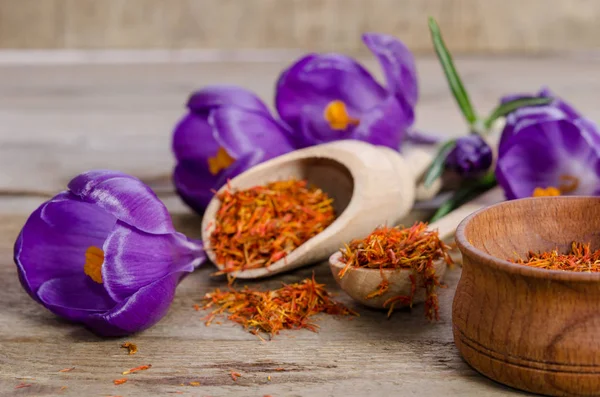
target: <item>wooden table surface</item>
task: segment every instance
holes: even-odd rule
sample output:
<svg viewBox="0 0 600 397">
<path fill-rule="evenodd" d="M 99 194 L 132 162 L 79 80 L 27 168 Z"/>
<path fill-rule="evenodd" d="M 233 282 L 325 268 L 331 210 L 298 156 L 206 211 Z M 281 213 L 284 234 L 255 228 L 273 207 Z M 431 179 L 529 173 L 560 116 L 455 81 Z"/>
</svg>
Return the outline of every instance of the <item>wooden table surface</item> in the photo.
<svg viewBox="0 0 600 397">
<path fill-rule="evenodd" d="M 209 263 L 182 282 L 168 316 L 150 330 L 127 338 L 100 339 L 82 327 L 61 321 L 29 298 L 21 288 L 12 258 L 12 245 L 28 214 L 48 197 L 63 189 L 72 176 L 91 168 L 112 168 L 133 174 L 150 183 L 172 212 L 178 229 L 199 238 L 201 220 L 180 203 L 168 181 L 173 162 L 170 150 L 171 128 L 181 114 L 189 91 L 209 83 L 242 84 L 270 100 L 273 83 L 285 61 L 234 63 L 121 65 L 0 66 L 0 304 L 0 396 L 162 396 L 178 393 L 193 396 L 342 396 L 395 395 L 496 396 L 520 393 L 483 378 L 461 360 L 454 345 L 451 330 L 451 303 L 461 268 L 453 269 L 446 278 L 448 288 L 440 291 L 441 321 L 432 324 L 424 319 L 422 306 L 398 312 L 389 320 L 385 314 L 354 305 L 336 286 L 326 264 L 320 264 L 259 283 L 264 287 L 277 287 L 281 281 L 292 282 L 313 274 L 347 304 L 358 310 L 361 316 L 352 320 L 320 317 L 321 332 L 315 333 L 306 330 L 285 332 L 266 343 L 226 320 L 220 325 L 204 326 L 201 314 L 192 308 L 206 292 L 225 283 L 210 276 L 214 269 Z M 499 58 L 458 60 L 458 64 L 476 106 L 487 113 L 503 93 L 533 90 L 546 83 L 591 118 L 599 121 L 597 72 L 600 61 L 591 57 L 576 59 L 563 57 L 541 59 Z M 449 95 L 439 67 L 433 59 L 420 59 L 421 95 L 417 124 L 421 129 L 457 134 L 464 132 L 464 125 Z M 150 370 L 131 375 L 127 384 L 116 386 L 111 383 L 125 370 L 143 364 L 153 364 Z M 137 343 L 140 352 L 130 357 L 119 346 L 125 340 Z M 232 370 L 243 374 L 236 382 L 229 376 Z M 71 372 L 59 373 L 59 369 L 75 367 Z M 201 386 L 180 386 L 199 381 Z M 21 382 L 32 386 L 15 389 Z"/>
</svg>

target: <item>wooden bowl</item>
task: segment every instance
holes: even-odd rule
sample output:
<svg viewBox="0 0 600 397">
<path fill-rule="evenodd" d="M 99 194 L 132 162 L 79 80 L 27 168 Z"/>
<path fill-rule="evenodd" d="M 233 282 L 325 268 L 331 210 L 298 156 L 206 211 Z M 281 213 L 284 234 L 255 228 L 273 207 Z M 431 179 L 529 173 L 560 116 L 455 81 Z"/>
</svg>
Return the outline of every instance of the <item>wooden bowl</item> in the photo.
<svg viewBox="0 0 600 397">
<path fill-rule="evenodd" d="M 463 258 L 463 268 L 453 304 L 453 330 L 455 342 L 461 354 L 470 365 L 486 376 L 504 384 L 527 391 L 554 396 L 576 395 L 581 396 L 600 395 L 600 273 L 579 273 L 538 269 L 512 263 L 507 260 L 525 256 L 529 250 L 545 251 L 557 248 L 566 252 L 573 241 L 590 242 L 594 250 L 600 248 L 600 198 L 588 197 L 546 197 L 517 200 L 498 204 L 472 214 L 461 223 L 456 232 L 456 239 Z"/>
<path fill-rule="evenodd" d="M 386 293 L 378 297 L 374 297 L 366 300 L 366 296 L 376 290 L 383 280 L 381 273 L 379 269 L 360 268 L 352 268 L 347 271 L 343 278 L 339 278 L 339 272 L 346 266 L 340 259 L 343 253 L 337 252 L 331 256 L 329 260 L 330 268 L 335 280 L 346 293 L 352 298 L 362 304 L 369 307 L 381 309 L 387 309 L 390 307 L 384 307 L 384 302 L 393 297 L 402 295 L 406 296 L 410 295 L 412 284 L 410 277 L 413 271 L 401 269 L 396 270 L 388 269 L 384 269 L 384 274 L 389 283 L 390 287 Z M 417 290 L 413 299 L 413 304 L 421 303 L 425 301 L 426 296 L 422 281 L 418 279 Z M 442 259 L 434 262 L 436 273 L 440 280 L 444 277 L 447 267 L 446 262 Z M 395 307 L 399 308 L 407 305 L 397 303 Z"/>
</svg>

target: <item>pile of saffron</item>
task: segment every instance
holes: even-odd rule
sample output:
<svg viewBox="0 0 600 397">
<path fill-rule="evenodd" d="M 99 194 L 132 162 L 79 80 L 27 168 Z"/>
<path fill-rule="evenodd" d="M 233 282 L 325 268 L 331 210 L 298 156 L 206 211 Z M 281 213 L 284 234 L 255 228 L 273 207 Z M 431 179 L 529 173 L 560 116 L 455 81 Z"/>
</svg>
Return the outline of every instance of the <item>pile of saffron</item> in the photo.
<svg viewBox="0 0 600 397">
<path fill-rule="evenodd" d="M 513 260 L 512 262 L 519 264 L 542 269 L 578 272 L 600 272 L 600 249 L 592 251 L 589 243 L 572 242 L 570 251 L 565 254 L 560 253 L 557 249 L 547 252 L 539 253 L 529 252 L 525 260 L 521 259 Z"/>
<path fill-rule="evenodd" d="M 306 180 L 292 180 L 278 181 L 244 190 L 234 191 L 228 188 L 217 196 L 221 203 L 215 219 L 215 228 L 210 237 L 210 246 L 216 256 L 216 261 L 224 266 L 220 274 L 243 270 L 266 267 L 283 258 L 302 244 L 322 231 L 334 221 L 335 213 L 332 205 L 333 199 L 317 187 L 309 187 Z"/>
<path fill-rule="evenodd" d="M 383 280 L 375 291 L 367 295 L 366 299 L 384 295 L 389 290 L 389 283 L 385 275 L 384 269 L 409 269 L 413 272 L 410 276 L 412 289 L 409 296 L 394 296 L 385 301 L 384 307 L 389 307 L 388 317 L 392 314 L 395 305 L 399 303 L 412 306 L 419 279 L 426 289 L 425 313 L 428 319 L 439 319 L 439 305 L 436 290 L 440 283 L 435 271 L 434 262 L 442 258 L 451 266 L 452 261 L 448 253 L 449 247 L 441 241 L 437 231 L 427 230 L 427 223 L 417 222 L 410 228 L 396 227 L 379 227 L 365 238 L 354 240 L 341 249 L 342 255 L 341 259 L 346 265 L 339 273 L 340 279 L 352 268 L 363 268 L 380 269 Z"/>
<path fill-rule="evenodd" d="M 204 310 L 219 306 L 207 316 L 206 325 L 210 325 L 215 316 L 227 313 L 229 319 L 241 325 L 250 332 L 260 337 L 259 333 L 266 333 L 272 337 L 278 334 L 281 329 L 308 329 L 314 332 L 318 331 L 318 326 L 311 321 L 311 317 L 319 313 L 324 313 L 334 315 L 358 315 L 357 313 L 332 299 L 323 284 L 318 284 L 314 277 L 289 285 L 285 284 L 279 289 L 267 291 L 259 291 L 246 286 L 241 290 L 236 290 L 232 287 L 227 291 L 216 290 L 204 296 Z"/>
</svg>

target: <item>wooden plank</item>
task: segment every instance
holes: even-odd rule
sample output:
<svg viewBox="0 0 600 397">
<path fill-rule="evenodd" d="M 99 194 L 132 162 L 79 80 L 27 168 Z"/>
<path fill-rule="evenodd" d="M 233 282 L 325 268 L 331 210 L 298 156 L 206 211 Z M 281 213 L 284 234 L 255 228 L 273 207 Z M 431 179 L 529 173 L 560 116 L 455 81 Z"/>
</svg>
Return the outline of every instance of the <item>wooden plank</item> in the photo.
<svg viewBox="0 0 600 397">
<path fill-rule="evenodd" d="M 130 65 L 10 66 L 0 67 L 0 192 L 28 191 L 52 194 L 63 189 L 71 178 L 78 173 L 93 168 L 112 168 L 136 175 L 149 181 L 161 181 L 163 188 L 170 189 L 168 182 L 174 161 L 170 150 L 172 129 L 184 112 L 184 104 L 190 92 L 207 84 L 225 83 L 243 86 L 255 92 L 268 103 L 272 102 L 274 84 L 280 71 L 293 59 L 272 62 Z M 477 109 L 484 114 L 494 106 L 501 95 L 513 92 L 534 91 L 546 84 L 592 120 L 600 120 L 600 107 L 596 106 L 600 83 L 596 76 L 600 60 L 593 58 L 492 58 L 457 58 L 457 64 Z M 466 126 L 450 94 L 437 61 L 426 56 L 418 60 L 421 96 L 417 110 L 417 128 L 450 136 L 465 133 Z M 378 66 L 370 59 L 363 59 L 366 66 L 380 77 Z"/>
<path fill-rule="evenodd" d="M 59 48 L 64 46 L 64 27 L 63 23 L 64 9 L 62 0 L 0 0 L 0 48 L 19 49 Z"/>
<path fill-rule="evenodd" d="M 127 338 L 100 339 L 81 326 L 69 324 L 55 317 L 29 298 L 19 285 L 15 267 L 12 262 L 12 244 L 25 218 L 5 215 L 0 218 L 0 299 L 4 307 L 0 314 L 0 388 L 9 393 L 22 382 L 33 386 L 17 391 L 20 396 L 144 395 L 153 396 L 182 391 L 187 395 L 235 396 L 292 395 L 330 396 L 413 395 L 501 396 L 509 390 L 478 375 L 461 360 L 453 344 L 450 319 L 452 295 L 461 270 L 457 268 L 447 275 L 448 288 L 440 290 L 441 322 L 429 323 L 424 317 L 421 305 L 411 311 L 399 311 L 387 320 L 385 313 L 360 307 L 341 292 L 335 283 L 326 264 L 322 264 L 256 283 L 265 288 L 275 288 L 282 282 L 294 282 L 315 273 L 318 280 L 327 284 L 329 290 L 338 294 L 340 300 L 359 311 L 360 317 L 352 319 L 323 316 L 319 318 L 320 332 L 287 331 L 265 343 L 228 321 L 206 327 L 200 318 L 205 314 L 192 309 L 193 304 L 200 303 L 202 295 L 215 287 L 224 285 L 224 280 L 212 280 L 210 274 L 216 269 L 208 264 L 182 282 L 170 311 L 162 321 L 149 330 Z M 192 236 L 198 236 L 199 218 L 192 216 L 176 216 L 176 227 Z M 122 378 L 121 371 L 147 363 L 154 365 L 149 370 L 129 376 L 126 384 L 114 387 L 112 380 Z M 126 340 L 138 344 L 139 353 L 130 357 L 119 345 Z M 243 374 L 235 383 L 230 376 L 232 370 Z M 75 366 L 73 371 L 63 374 L 59 370 Z M 189 386 L 189 382 L 201 382 L 199 387 Z"/>
<path fill-rule="evenodd" d="M 366 52 L 359 35 L 366 31 L 378 31 L 394 35 L 403 40 L 414 51 L 431 53 L 431 45 L 427 28 L 427 16 L 437 17 L 450 46 L 457 52 L 472 53 L 548 52 L 598 49 L 600 2 L 587 0 L 279 0 L 56 0 L 0 0 L 0 48 L 131 48 L 265 49 L 284 48 L 299 48 L 316 51 L 342 51 L 352 53 Z"/>
</svg>

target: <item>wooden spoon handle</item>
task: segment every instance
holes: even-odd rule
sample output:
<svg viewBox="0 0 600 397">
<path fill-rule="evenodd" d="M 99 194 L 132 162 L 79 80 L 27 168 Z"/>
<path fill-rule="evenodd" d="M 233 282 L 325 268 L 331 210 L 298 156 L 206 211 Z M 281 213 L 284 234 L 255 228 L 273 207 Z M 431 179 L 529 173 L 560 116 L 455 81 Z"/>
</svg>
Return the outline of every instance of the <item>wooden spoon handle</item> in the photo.
<svg viewBox="0 0 600 397">
<path fill-rule="evenodd" d="M 430 224 L 430 229 L 437 229 L 439 234 L 440 239 L 444 240 L 453 236 L 456 229 L 462 220 L 474 212 L 490 205 L 504 201 L 504 193 L 500 187 L 495 187 L 451 212 L 439 220 Z"/>
</svg>

